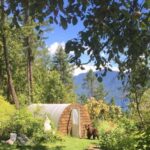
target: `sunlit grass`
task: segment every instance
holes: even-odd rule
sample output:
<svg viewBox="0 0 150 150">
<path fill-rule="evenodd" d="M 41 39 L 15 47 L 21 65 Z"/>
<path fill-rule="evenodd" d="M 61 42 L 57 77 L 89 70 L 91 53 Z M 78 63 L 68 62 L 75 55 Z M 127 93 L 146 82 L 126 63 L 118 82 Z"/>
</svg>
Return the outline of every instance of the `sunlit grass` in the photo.
<svg viewBox="0 0 150 150">
<path fill-rule="evenodd" d="M 59 149 L 64 150 L 83 150 L 87 149 L 90 145 L 96 145 L 98 144 L 98 140 L 94 140 L 82 139 L 70 137 L 65 137 L 63 142 L 58 142 L 54 144 L 49 144 L 48 146 L 51 148 L 55 148 L 59 150 Z"/>
<path fill-rule="evenodd" d="M 38 145 L 30 146 L 31 145 L 18 147 L 16 145 L 12 145 L 12 146 L 0 143 L 0 150 L 85 150 L 91 145 L 98 145 L 98 140 L 94 140 L 82 139 L 70 137 L 66 136 L 68 137 L 63 137 L 63 140 L 58 142 L 52 143 L 47 143 L 40 145 Z"/>
</svg>

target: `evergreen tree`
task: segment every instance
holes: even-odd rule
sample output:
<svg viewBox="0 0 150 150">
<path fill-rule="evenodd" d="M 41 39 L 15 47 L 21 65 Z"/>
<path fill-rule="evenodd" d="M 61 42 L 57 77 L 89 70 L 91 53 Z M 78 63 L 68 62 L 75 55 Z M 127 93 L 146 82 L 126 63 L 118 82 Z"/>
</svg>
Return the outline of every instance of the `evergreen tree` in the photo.
<svg viewBox="0 0 150 150">
<path fill-rule="evenodd" d="M 81 94 L 83 95 L 80 95 L 78 99 L 79 103 L 84 104 L 86 104 L 88 99 L 86 95 L 85 94 Z"/>
<path fill-rule="evenodd" d="M 45 102 L 42 100 L 44 100 L 47 94 L 45 94 L 45 91 L 47 91 L 47 83 L 49 82 L 49 78 L 48 77 L 50 73 L 50 69 L 52 68 L 52 62 L 51 55 L 50 57 L 47 47 L 46 49 L 44 45 L 43 46 L 40 50 L 37 50 L 35 54 L 35 59 L 33 65 L 33 82 L 34 80 L 33 85 L 33 101 L 34 103 L 39 102 Z"/>
<path fill-rule="evenodd" d="M 94 95 L 94 90 L 96 87 L 97 79 L 93 71 L 91 70 L 93 69 L 90 69 L 87 74 L 84 80 L 83 87 L 84 88 L 88 90 L 88 97 L 93 97 Z"/>
<path fill-rule="evenodd" d="M 104 89 L 103 85 L 104 84 L 100 82 L 100 84 L 98 81 L 97 85 L 98 84 L 97 86 L 94 90 L 94 96 L 96 100 L 104 100 L 107 95 L 107 94 Z"/>
<path fill-rule="evenodd" d="M 65 52 L 61 46 L 59 46 L 53 59 L 53 65 L 54 65 L 53 69 L 58 71 L 60 73 L 60 77 L 63 83 L 63 84 L 67 85 L 71 85 L 73 84 L 72 81 L 72 76 L 73 66 L 68 62 L 70 61 L 68 56 Z"/>
<path fill-rule="evenodd" d="M 68 91 L 68 87 L 64 85 L 61 79 L 61 78 L 60 74 L 56 71 L 51 71 L 47 77 L 45 85 L 44 96 L 44 101 L 42 102 L 47 103 L 67 103 L 74 102 L 76 98 L 74 93 L 70 91 L 69 93 Z"/>
<path fill-rule="evenodd" d="M 8 16 L 6 16 L 4 0 L 1 0 L 0 5 L 1 6 L 0 13 L 1 13 L 0 20 L 1 27 L 0 28 L 0 34 L 1 48 L 3 52 L 3 56 L 6 69 L 7 81 L 8 94 L 10 94 L 13 102 L 14 102 L 14 103 L 17 109 L 18 107 L 19 109 L 19 102 L 16 92 L 13 80 L 11 68 L 10 61 L 9 52 L 9 48 L 7 44 L 8 43 L 7 36 L 8 33 L 6 33 L 10 31 L 5 29 L 9 29 L 8 28 L 6 21 L 6 17 Z"/>
<path fill-rule="evenodd" d="M 114 97 L 112 97 L 109 104 L 111 105 L 115 105 L 115 101 Z"/>
<path fill-rule="evenodd" d="M 93 69 L 90 69 L 87 74 L 84 80 L 83 87 L 84 88 L 88 90 L 88 97 L 93 97 L 97 100 L 103 99 L 101 100 L 103 100 L 107 94 L 104 90 L 103 84 L 98 81 L 95 74 L 92 70 Z"/>
</svg>

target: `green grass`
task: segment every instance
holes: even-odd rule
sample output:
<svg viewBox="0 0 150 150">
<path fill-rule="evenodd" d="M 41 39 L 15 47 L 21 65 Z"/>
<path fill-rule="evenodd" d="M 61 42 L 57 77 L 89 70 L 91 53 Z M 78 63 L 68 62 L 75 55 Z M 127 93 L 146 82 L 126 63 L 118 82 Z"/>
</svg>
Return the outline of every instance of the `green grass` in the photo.
<svg viewBox="0 0 150 150">
<path fill-rule="evenodd" d="M 0 150 L 85 150 L 91 145 L 96 145 L 98 144 L 98 140 L 94 140 L 82 139 L 70 137 L 64 137 L 64 139 L 65 140 L 54 143 L 47 143 L 42 145 L 28 146 L 17 147 L 16 145 L 12 145 L 12 146 L 0 143 Z"/>
<path fill-rule="evenodd" d="M 65 137 L 64 140 L 66 141 L 62 142 L 57 142 L 57 143 L 53 145 L 54 144 L 49 144 L 49 147 L 52 148 L 56 148 L 56 150 L 58 149 L 59 150 L 59 149 L 62 150 L 83 150 L 87 149 L 90 145 L 94 145 L 98 144 L 98 140 L 94 140 L 82 139 L 70 137 Z"/>
</svg>

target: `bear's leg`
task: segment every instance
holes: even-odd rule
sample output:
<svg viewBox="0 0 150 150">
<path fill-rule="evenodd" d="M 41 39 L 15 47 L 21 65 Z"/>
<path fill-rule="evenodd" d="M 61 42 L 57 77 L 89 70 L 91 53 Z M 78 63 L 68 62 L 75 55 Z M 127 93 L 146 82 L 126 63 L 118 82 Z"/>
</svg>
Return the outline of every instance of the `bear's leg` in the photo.
<svg viewBox="0 0 150 150">
<path fill-rule="evenodd" d="M 87 136 L 89 140 L 91 137 L 91 135 L 89 134 Z"/>
<path fill-rule="evenodd" d="M 93 135 L 93 136 L 94 141 L 96 136 L 94 135 Z"/>
</svg>

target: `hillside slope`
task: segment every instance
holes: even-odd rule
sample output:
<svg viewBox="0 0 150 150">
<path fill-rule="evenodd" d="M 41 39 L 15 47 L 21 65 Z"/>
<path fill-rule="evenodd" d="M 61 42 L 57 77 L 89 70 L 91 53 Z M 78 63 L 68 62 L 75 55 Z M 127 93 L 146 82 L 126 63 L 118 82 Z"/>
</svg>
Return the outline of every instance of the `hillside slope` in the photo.
<svg viewBox="0 0 150 150">
<path fill-rule="evenodd" d="M 117 75 L 118 77 L 118 72 L 114 71 L 110 72 L 107 72 L 107 74 L 104 78 L 103 76 L 103 82 L 102 82 L 104 86 L 104 89 L 108 94 L 105 99 L 105 100 L 109 102 L 113 96 L 115 100 L 117 105 L 123 106 L 121 105 L 123 105 L 125 98 L 126 100 L 125 93 L 123 90 L 123 88 L 121 80 L 118 80 Z M 88 94 L 87 90 L 82 87 L 82 85 L 84 81 L 84 79 L 86 75 L 86 73 L 81 73 L 83 74 L 80 74 L 76 76 L 74 76 L 74 84 L 76 88 L 75 91 L 78 95 L 84 94 L 86 95 Z"/>
</svg>

